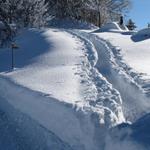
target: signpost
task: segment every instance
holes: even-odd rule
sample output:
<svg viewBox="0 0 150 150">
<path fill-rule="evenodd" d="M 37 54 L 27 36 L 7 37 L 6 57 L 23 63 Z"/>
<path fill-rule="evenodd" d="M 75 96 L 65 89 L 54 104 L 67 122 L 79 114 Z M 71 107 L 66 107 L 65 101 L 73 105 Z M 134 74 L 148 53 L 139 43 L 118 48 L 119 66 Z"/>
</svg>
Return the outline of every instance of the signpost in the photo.
<svg viewBox="0 0 150 150">
<path fill-rule="evenodd" d="M 14 61 L 14 49 L 18 49 L 19 47 L 14 41 L 12 44 L 11 42 L 11 46 L 12 56 L 12 61 L 11 65 L 12 71 L 14 68 L 14 64 L 15 66 Z"/>
</svg>

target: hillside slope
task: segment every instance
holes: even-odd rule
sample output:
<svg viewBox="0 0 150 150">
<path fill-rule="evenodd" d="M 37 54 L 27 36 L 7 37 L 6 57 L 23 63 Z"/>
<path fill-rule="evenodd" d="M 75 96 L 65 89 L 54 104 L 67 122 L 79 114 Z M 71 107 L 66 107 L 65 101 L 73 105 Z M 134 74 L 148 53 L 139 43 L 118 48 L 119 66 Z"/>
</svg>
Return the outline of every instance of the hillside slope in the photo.
<svg viewBox="0 0 150 150">
<path fill-rule="evenodd" d="M 124 47 L 120 48 L 116 47 L 117 41 L 117 37 L 122 43 L 127 43 L 129 37 L 123 41 L 123 36 L 127 36 L 128 32 L 124 32 L 120 31 L 116 33 L 108 32 L 104 33 L 97 31 L 74 29 L 63 28 L 49 28 L 40 30 L 34 29 L 24 29 L 16 39 L 16 42 L 20 48 L 14 51 L 15 68 L 11 71 L 11 49 L 0 49 L 0 99 L 1 103 L 0 108 L 0 114 L 1 118 L 0 123 L 1 130 L 0 145 L 3 149 L 35 149 L 39 150 L 43 149 L 68 150 L 112 150 L 112 146 L 117 150 L 121 148 L 126 150 L 126 143 L 130 150 L 135 150 L 140 147 L 142 150 L 146 147 L 144 142 L 139 142 L 140 130 L 143 129 L 143 119 L 139 119 L 144 115 L 149 113 L 150 107 L 148 93 L 148 78 L 143 77 L 139 69 L 136 73 L 136 67 L 131 65 L 134 61 L 128 64 L 124 60 L 126 52 L 127 59 L 132 57 L 131 53 L 135 53 L 135 49 L 140 47 L 135 43 L 129 42 L 132 48 L 130 53 L 124 50 Z M 141 137 L 147 140 L 148 133 Z M 145 47 L 144 54 L 148 51 Z M 149 117 L 147 117 L 146 122 L 149 122 Z M 141 81 L 145 81 L 142 86 Z M 132 135 L 130 131 L 134 131 Z M 137 59 L 134 59 L 136 64 Z"/>
</svg>

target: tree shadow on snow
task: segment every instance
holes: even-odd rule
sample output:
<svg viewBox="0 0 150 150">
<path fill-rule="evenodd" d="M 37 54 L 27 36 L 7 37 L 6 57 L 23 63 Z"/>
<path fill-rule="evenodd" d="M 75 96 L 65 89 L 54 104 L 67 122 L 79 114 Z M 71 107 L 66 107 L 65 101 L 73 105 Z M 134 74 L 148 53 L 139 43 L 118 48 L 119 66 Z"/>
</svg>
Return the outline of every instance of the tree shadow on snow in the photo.
<svg viewBox="0 0 150 150">
<path fill-rule="evenodd" d="M 44 31 L 41 31 L 34 29 L 27 30 L 27 29 L 22 32 L 21 33 L 15 40 L 19 48 L 14 50 L 14 67 L 17 68 L 21 68 L 35 61 L 33 60 L 38 57 L 40 55 L 45 53 L 49 50 L 51 49 L 52 45 L 48 40 L 46 36 L 45 34 L 44 36 Z M 0 72 L 9 71 L 11 70 L 12 58 L 12 52 L 11 48 L 7 48 L 3 49 L 0 49 Z"/>
</svg>

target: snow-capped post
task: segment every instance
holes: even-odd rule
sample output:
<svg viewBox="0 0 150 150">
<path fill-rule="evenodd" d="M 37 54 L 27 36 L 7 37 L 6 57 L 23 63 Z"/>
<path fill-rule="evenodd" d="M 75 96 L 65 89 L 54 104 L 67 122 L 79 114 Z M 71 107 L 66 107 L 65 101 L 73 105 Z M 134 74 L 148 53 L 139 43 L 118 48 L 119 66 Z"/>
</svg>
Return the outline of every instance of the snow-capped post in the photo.
<svg viewBox="0 0 150 150">
<path fill-rule="evenodd" d="M 14 49 L 18 49 L 20 47 L 14 42 L 12 42 L 11 45 L 12 57 L 12 62 L 11 67 L 13 71 L 14 68 Z"/>
</svg>

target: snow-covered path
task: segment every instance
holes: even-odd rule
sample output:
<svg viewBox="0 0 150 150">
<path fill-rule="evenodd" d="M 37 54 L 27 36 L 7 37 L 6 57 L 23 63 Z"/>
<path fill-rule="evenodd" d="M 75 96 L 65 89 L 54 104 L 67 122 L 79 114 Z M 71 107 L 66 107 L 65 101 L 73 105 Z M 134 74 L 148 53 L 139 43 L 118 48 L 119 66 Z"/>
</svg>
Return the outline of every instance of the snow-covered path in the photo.
<svg viewBox="0 0 150 150">
<path fill-rule="evenodd" d="M 150 29 L 146 29 L 138 32 L 126 32 L 122 31 L 102 32 L 97 32 L 97 31 L 93 34 L 95 34 L 99 37 L 107 41 L 107 42 L 109 46 L 111 42 L 111 47 L 112 49 L 115 54 L 115 57 L 118 57 L 118 62 L 126 71 L 130 77 L 143 89 L 145 94 L 149 97 L 150 95 L 150 51 L 150 39 L 145 35 L 149 33 Z"/>
<path fill-rule="evenodd" d="M 149 112 L 150 106 L 149 102 L 149 98 L 145 95 L 143 91 L 139 86 L 128 73 L 128 69 L 131 69 L 122 65 L 126 65 L 127 64 L 120 65 L 122 60 L 120 60 L 121 56 L 118 56 L 118 47 L 115 47 L 100 37 L 94 34 L 75 30 L 74 33 L 79 37 L 83 39 L 87 40 L 93 44 L 98 53 L 98 58 L 99 58 L 96 66 L 98 69 L 103 75 L 113 86 L 115 88 L 119 91 L 123 100 L 123 111 L 126 118 L 128 120 L 132 122 L 136 120 L 145 114 Z"/>
</svg>

